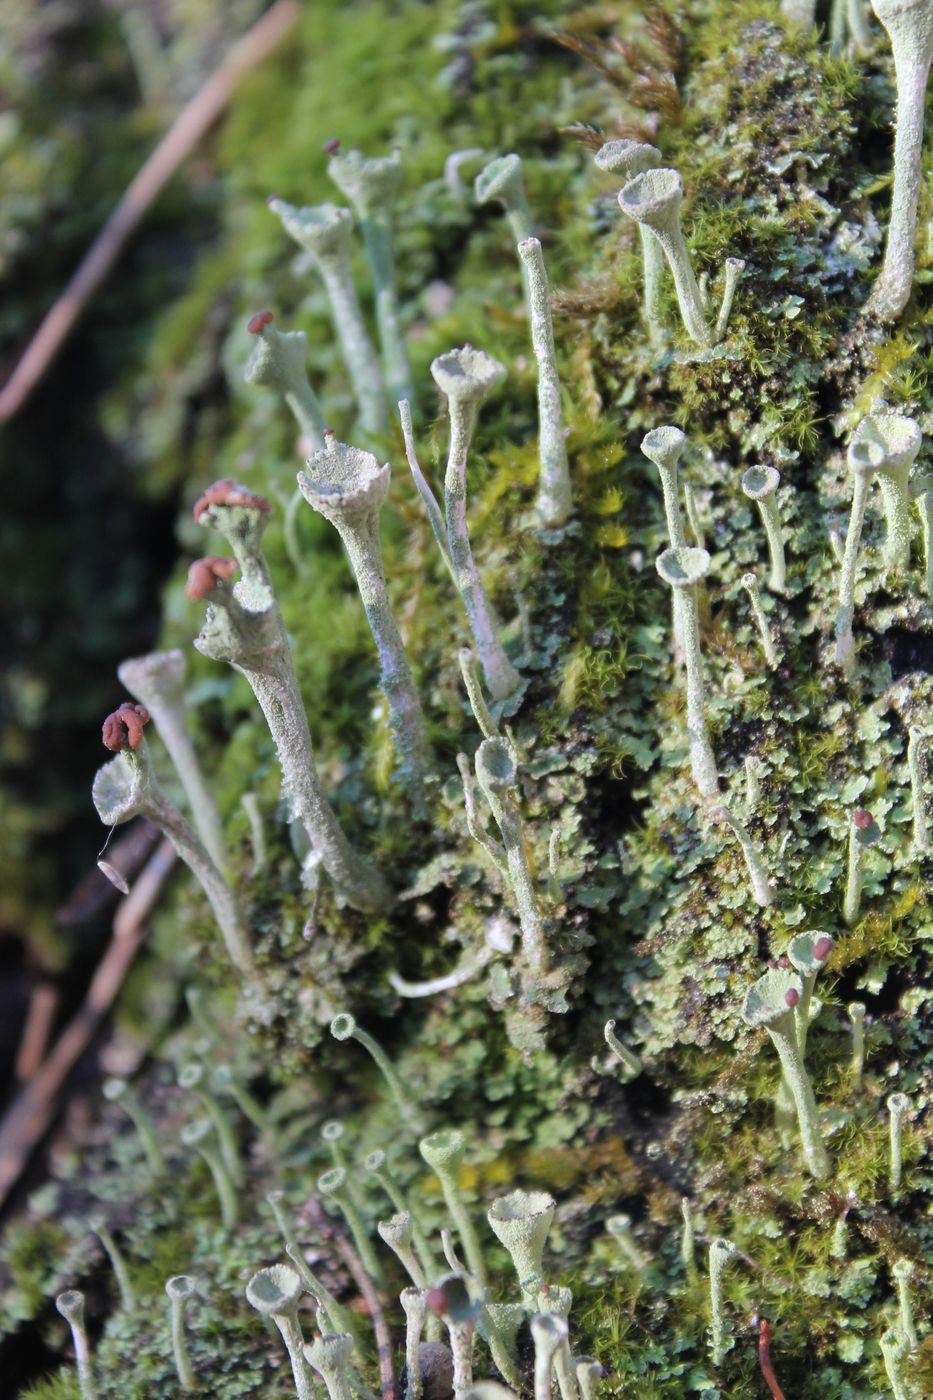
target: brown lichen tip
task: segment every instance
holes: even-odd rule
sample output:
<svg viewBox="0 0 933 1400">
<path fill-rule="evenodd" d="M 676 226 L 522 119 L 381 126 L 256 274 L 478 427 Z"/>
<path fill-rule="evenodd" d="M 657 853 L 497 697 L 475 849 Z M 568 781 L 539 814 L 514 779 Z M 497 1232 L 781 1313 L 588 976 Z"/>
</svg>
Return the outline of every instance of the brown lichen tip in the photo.
<svg viewBox="0 0 933 1400">
<path fill-rule="evenodd" d="M 833 940 L 829 935 L 824 935 L 817 940 L 813 946 L 813 954 L 816 959 L 823 962 L 828 957 L 833 945 Z"/>
<path fill-rule="evenodd" d="M 228 579 L 239 569 L 235 559 L 211 556 L 207 556 L 194 561 L 189 567 L 185 592 L 188 598 L 196 600 L 204 599 L 213 591 L 218 581 Z"/>
<path fill-rule="evenodd" d="M 858 830 L 862 831 L 869 830 L 873 824 L 873 818 L 871 813 L 865 809 L 858 808 L 853 811 L 851 820 L 854 827 Z"/>
<path fill-rule="evenodd" d="M 339 151 L 341 143 L 339 139 L 334 138 L 325 142 L 322 148 L 324 154 L 330 156 L 336 155 Z"/>
<path fill-rule="evenodd" d="M 249 508 L 267 512 L 271 510 L 271 505 L 266 499 L 237 484 L 230 479 L 223 479 L 212 484 L 194 504 L 193 513 L 195 521 L 199 523 L 204 512 L 212 506 L 223 506 Z"/>
<path fill-rule="evenodd" d="M 249 333 L 255 335 L 260 333 L 263 329 L 274 321 L 274 315 L 270 310 L 265 310 L 254 315 L 248 322 L 247 329 Z"/>
<path fill-rule="evenodd" d="M 789 988 L 785 993 L 784 999 L 787 1005 L 792 1008 L 798 1004 L 800 999 L 800 995 L 796 988 Z"/>
<path fill-rule="evenodd" d="M 150 718 L 149 712 L 143 705 L 124 702 L 120 707 L 105 718 L 102 728 L 102 739 L 105 747 L 114 753 L 118 753 L 128 746 L 135 751 L 144 739 L 144 729 Z"/>
</svg>

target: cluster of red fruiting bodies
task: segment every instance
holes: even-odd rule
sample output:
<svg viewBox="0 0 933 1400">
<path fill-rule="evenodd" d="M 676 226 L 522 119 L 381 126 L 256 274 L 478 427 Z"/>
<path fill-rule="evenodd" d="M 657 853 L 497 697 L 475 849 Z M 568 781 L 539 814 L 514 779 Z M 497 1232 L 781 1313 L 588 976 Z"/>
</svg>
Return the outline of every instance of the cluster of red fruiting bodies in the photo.
<svg viewBox="0 0 933 1400">
<path fill-rule="evenodd" d="M 117 754 L 127 747 L 134 750 L 140 746 L 144 737 L 144 729 L 150 718 L 149 712 L 143 705 L 124 702 L 120 707 L 105 718 L 102 728 L 102 737 L 105 747 Z"/>
</svg>

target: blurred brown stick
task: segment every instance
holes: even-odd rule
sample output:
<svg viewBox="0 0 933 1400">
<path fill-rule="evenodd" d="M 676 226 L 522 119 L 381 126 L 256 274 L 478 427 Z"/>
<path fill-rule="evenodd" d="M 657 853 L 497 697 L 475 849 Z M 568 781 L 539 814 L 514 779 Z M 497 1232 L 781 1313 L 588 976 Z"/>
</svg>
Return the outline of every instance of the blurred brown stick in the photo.
<svg viewBox="0 0 933 1400">
<path fill-rule="evenodd" d="M 219 67 L 188 102 L 130 184 L 63 291 L 45 317 L 0 393 L 0 422 L 6 422 L 19 411 L 51 363 L 88 302 L 117 259 L 125 243 L 163 187 L 220 114 L 240 80 L 273 50 L 297 21 L 301 11 L 298 0 L 278 0 L 235 46 Z"/>
<path fill-rule="evenodd" d="M 115 916 L 111 941 L 98 966 L 83 1003 L 57 1041 L 50 1055 L 25 1087 L 18 1094 L 0 1122 L 0 1202 L 2 1206 L 53 1119 L 63 1083 L 92 1040 L 110 1008 L 143 941 L 146 920 L 176 859 L 170 844 L 163 840 L 136 880 L 129 895 L 122 900 Z"/>
<path fill-rule="evenodd" d="M 50 982 L 40 981 L 32 989 L 25 1021 L 15 1061 L 15 1077 L 22 1084 L 28 1082 L 38 1070 L 45 1056 L 55 1017 L 60 1001 L 60 993 Z"/>
</svg>

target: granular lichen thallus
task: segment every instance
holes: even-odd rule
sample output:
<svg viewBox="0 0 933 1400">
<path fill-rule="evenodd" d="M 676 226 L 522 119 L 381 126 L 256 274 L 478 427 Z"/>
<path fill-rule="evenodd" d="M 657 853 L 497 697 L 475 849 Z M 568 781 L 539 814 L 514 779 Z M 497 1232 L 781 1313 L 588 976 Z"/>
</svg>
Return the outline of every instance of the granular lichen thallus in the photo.
<svg viewBox="0 0 933 1400">
<path fill-rule="evenodd" d="M 431 364 L 431 374 L 447 401 L 450 423 L 450 439 L 444 489 L 445 506 L 443 514 L 415 459 L 408 404 L 398 404 L 409 464 L 446 563 L 463 603 L 488 690 L 495 702 L 506 700 L 518 687 L 522 678 L 509 660 L 499 636 L 499 625 L 481 580 L 470 543 L 467 518 L 467 465 L 480 405 L 504 376 L 504 366 L 487 354 L 468 345 L 437 357 Z"/>
<path fill-rule="evenodd" d="M 179 811 L 165 798 L 158 785 L 149 757 L 144 734 L 149 715 L 145 707 L 126 703 L 105 719 L 102 732 L 103 743 L 116 756 L 96 773 L 92 791 L 94 805 L 102 821 L 109 826 L 119 825 L 141 815 L 157 825 L 195 876 L 209 901 L 231 961 L 242 976 L 251 977 L 254 967 L 248 925 L 235 895 L 192 828 Z"/>
<path fill-rule="evenodd" d="M 327 435 L 325 449 L 310 457 L 297 479 L 303 498 L 338 530 L 354 574 L 378 653 L 380 669 L 380 685 L 385 696 L 401 778 L 420 806 L 425 798 L 425 783 L 432 768 L 431 750 L 421 704 L 389 598 L 379 539 L 379 513 L 389 491 L 390 465 L 381 466 L 371 453 L 337 442 L 331 433 Z"/>
<path fill-rule="evenodd" d="M 709 325 L 706 305 L 695 275 L 680 223 L 680 213 L 684 192 L 680 175 L 675 169 L 655 168 L 646 170 L 630 179 L 619 193 L 618 202 L 622 211 L 640 225 L 645 224 L 652 230 L 663 250 L 672 274 L 683 324 L 691 337 L 702 349 L 710 349 L 722 340 L 726 330 L 737 283 L 745 264 L 742 259 L 728 258 L 725 263 L 723 297 L 714 326 Z"/>
<path fill-rule="evenodd" d="M 274 317 L 268 310 L 253 315 L 248 324 L 248 331 L 257 338 L 244 369 L 244 377 L 247 382 L 273 388 L 281 395 L 297 422 L 301 433 L 315 450 L 323 446 L 325 421 L 322 408 L 309 383 L 305 366 L 308 340 L 302 331 L 280 332 L 273 324 Z"/>
<path fill-rule="evenodd" d="M 890 38 L 894 58 L 896 101 L 893 184 L 884 261 L 869 302 L 869 308 L 885 320 L 896 320 L 906 307 L 913 286 L 917 214 L 923 179 L 922 165 L 925 97 L 933 49 L 933 6 L 929 0 L 871 0 L 872 8 Z"/>
<path fill-rule="evenodd" d="M 375 309 L 381 349 L 385 382 L 391 403 L 404 399 L 414 404 L 416 399 L 400 312 L 392 236 L 392 211 L 403 180 L 403 169 L 400 150 L 396 148 L 390 156 L 366 158 L 357 150 L 333 153 L 328 165 L 328 174 L 352 205 L 362 233 L 373 282 Z"/>
<path fill-rule="evenodd" d="M 148 710 L 156 730 L 170 757 L 188 802 L 196 831 L 217 869 L 223 869 L 225 862 L 221 821 L 217 805 L 205 780 L 187 728 L 185 712 L 185 688 L 186 662 L 182 650 L 174 650 L 152 653 L 125 661 L 117 667 L 118 678 L 134 698 Z"/>
<path fill-rule="evenodd" d="M 697 585 L 708 574 L 712 560 L 706 550 L 680 547 L 667 549 L 655 560 L 658 575 L 675 591 L 678 600 L 676 615 L 680 620 L 682 629 L 686 675 L 687 709 L 687 729 L 692 776 L 697 789 L 704 798 L 715 799 L 719 794 L 719 783 L 716 762 L 706 726 L 704 689 L 697 595 Z"/>
<path fill-rule="evenodd" d="M 638 224 L 642 255 L 643 283 L 643 314 L 651 343 L 656 345 L 661 342 L 663 334 L 661 311 L 661 284 L 666 263 L 664 250 L 654 230 L 644 221 Z M 652 145 L 628 138 L 607 140 L 595 153 L 594 162 L 600 170 L 621 176 L 623 183 L 646 171 L 664 166 L 661 151 Z"/>
<path fill-rule="evenodd" d="M 522 822 L 512 793 L 517 781 L 517 767 L 514 754 L 508 742 L 500 737 L 483 740 L 477 749 L 474 760 L 475 775 L 499 830 L 501 841 L 491 837 L 479 819 L 475 805 L 473 784 L 466 755 L 459 754 L 457 760 L 463 783 L 467 822 L 470 835 L 484 848 L 512 889 L 521 927 L 523 953 L 532 971 L 544 971 L 546 963 L 546 950 L 543 925 L 528 859 Z"/>
<path fill-rule="evenodd" d="M 816 1179 L 824 1179 L 831 1171 L 831 1160 L 823 1142 L 817 1107 L 799 1044 L 795 1011 L 803 992 L 803 985 L 797 973 L 776 968 L 767 972 L 747 989 L 742 1010 L 743 1019 L 752 1029 L 765 1028 L 777 1051 L 785 1081 L 793 1098 L 804 1155 L 809 1170 Z"/>
<path fill-rule="evenodd" d="M 285 789 L 295 818 L 303 827 L 311 850 L 305 865 L 305 880 L 313 885 L 319 860 L 339 891 L 355 907 L 369 913 L 385 908 L 390 895 L 383 877 L 353 850 L 322 790 L 314 760 L 306 711 L 300 694 L 291 649 L 261 547 L 261 538 L 269 519 L 269 502 L 230 481 L 215 482 L 194 506 L 195 519 L 206 528 L 216 529 L 229 540 L 243 577 L 233 587 L 213 570 L 189 579 L 189 596 L 209 598 L 205 622 L 194 644 L 202 654 L 231 665 L 246 677 L 264 714 L 275 744 Z"/>
<path fill-rule="evenodd" d="M 279 218 L 285 230 L 307 253 L 322 278 L 329 301 L 332 319 L 358 406 L 361 428 L 369 434 L 385 431 L 388 422 L 387 398 L 377 354 L 368 333 L 354 282 L 350 260 L 353 217 L 350 211 L 330 203 L 299 208 L 271 195 L 268 202 L 270 208 Z"/>
<path fill-rule="evenodd" d="M 565 524 L 572 511 L 572 493 L 568 462 L 560 380 L 558 375 L 548 281 L 541 244 L 535 237 L 518 243 L 518 252 L 527 276 L 531 338 L 538 371 L 539 480 L 536 508 L 542 524 L 549 529 Z"/>
</svg>

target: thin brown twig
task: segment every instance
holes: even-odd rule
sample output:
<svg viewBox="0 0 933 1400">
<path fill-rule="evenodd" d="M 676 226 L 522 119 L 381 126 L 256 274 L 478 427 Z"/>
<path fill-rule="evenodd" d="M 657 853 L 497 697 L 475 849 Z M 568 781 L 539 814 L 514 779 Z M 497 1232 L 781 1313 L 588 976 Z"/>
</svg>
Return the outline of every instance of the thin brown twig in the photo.
<svg viewBox="0 0 933 1400">
<path fill-rule="evenodd" d="M 32 989 L 15 1061 L 15 1077 L 19 1083 L 26 1084 L 39 1069 L 45 1056 L 52 1029 L 61 998 L 58 989 L 48 981 L 39 981 Z"/>
<path fill-rule="evenodd" d="M 0 393 L 0 422 L 8 421 L 18 412 L 50 365 L 90 299 L 112 267 L 127 240 L 161 190 L 219 116 L 240 80 L 278 46 L 302 13 L 297 0 L 278 0 L 234 47 L 182 110 L 135 176 L 64 289 L 50 309 Z"/>
<path fill-rule="evenodd" d="M 305 1208 L 323 1239 L 332 1243 L 352 1277 L 370 1313 L 376 1338 L 380 1372 L 381 1400 L 395 1400 L 395 1377 L 392 1356 L 392 1341 L 378 1294 L 355 1249 L 347 1237 L 342 1234 L 326 1214 L 318 1198 L 312 1196 L 305 1202 Z"/>
<path fill-rule="evenodd" d="M 44 1064 L 17 1096 L 0 1122 L 0 1207 L 4 1203 L 52 1121 L 63 1084 L 96 1033 L 120 989 L 144 938 L 146 920 L 176 859 L 170 844 L 163 840 L 116 911 L 111 940 L 97 968 L 82 1005 L 62 1033 Z"/>
<path fill-rule="evenodd" d="M 784 1394 L 776 1378 L 770 1358 L 771 1328 L 767 1318 L 761 1317 L 759 1323 L 759 1334 L 758 1355 L 761 1372 L 774 1400 L 785 1400 Z"/>
</svg>

